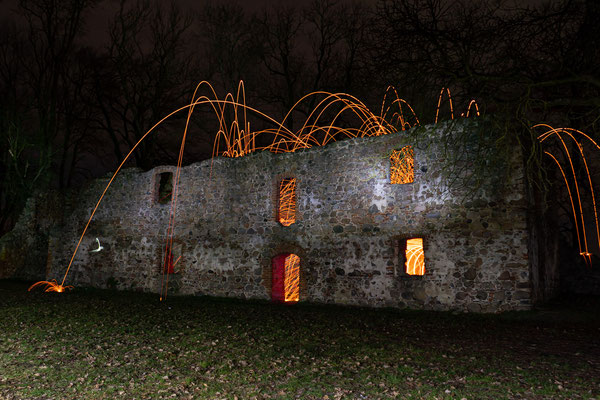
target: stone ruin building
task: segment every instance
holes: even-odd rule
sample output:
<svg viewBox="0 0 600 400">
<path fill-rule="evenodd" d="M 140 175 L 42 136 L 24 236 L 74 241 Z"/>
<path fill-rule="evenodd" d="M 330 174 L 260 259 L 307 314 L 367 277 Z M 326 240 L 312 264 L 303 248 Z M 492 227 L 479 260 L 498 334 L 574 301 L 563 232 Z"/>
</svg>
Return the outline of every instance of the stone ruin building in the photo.
<svg viewBox="0 0 600 400">
<path fill-rule="evenodd" d="M 146 172 L 136 169 L 124 169 L 113 182 L 89 227 L 64 284 L 160 293 L 164 275 L 169 274 L 169 295 L 202 295 L 282 300 L 282 278 L 292 300 L 365 306 L 491 312 L 528 309 L 557 292 L 556 258 L 543 249 L 556 247 L 556 235 L 544 235 L 525 182 L 523 163 L 517 154 L 502 190 L 492 186 L 450 188 L 448 175 L 442 174 L 445 153 L 432 141 L 426 148 L 408 144 L 406 133 L 351 139 L 292 153 L 276 154 L 261 151 L 241 158 L 215 158 L 181 168 L 171 258 L 165 264 L 165 244 L 175 166 L 162 166 Z M 45 193 L 30 199 L 15 229 L 0 240 L 0 276 L 61 281 L 81 233 L 110 177 L 90 181 L 85 187 L 68 193 Z M 415 246 L 422 255 L 417 270 L 409 270 L 410 250 Z M 444 124 L 422 128 L 423 132 L 434 136 Z M 296 269 L 282 272 L 283 263 L 292 260 Z M 282 195 L 294 200 L 285 210 Z M 100 243 L 104 249 L 93 253 Z M 468 168 L 460 173 L 468 176 Z"/>
</svg>

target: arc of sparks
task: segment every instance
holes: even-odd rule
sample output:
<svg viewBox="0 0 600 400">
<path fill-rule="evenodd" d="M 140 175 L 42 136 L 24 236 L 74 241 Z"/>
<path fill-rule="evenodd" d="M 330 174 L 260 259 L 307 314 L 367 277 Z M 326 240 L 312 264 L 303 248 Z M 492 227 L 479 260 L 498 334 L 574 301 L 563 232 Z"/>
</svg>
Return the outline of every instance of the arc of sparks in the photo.
<svg viewBox="0 0 600 400">
<path fill-rule="evenodd" d="M 36 283 L 29 287 L 28 291 L 30 291 L 36 288 L 37 287 L 45 287 L 43 292 L 54 292 L 61 293 L 68 290 L 73 289 L 73 286 L 67 285 L 69 286 L 63 286 L 62 284 L 58 284 L 56 280 L 51 280 L 53 281 L 40 281 Z"/>
<path fill-rule="evenodd" d="M 406 273 L 410 275 L 424 275 L 425 271 L 424 259 L 423 240 L 422 238 L 416 238 L 412 239 L 408 239 L 406 242 Z"/>
<path fill-rule="evenodd" d="M 542 143 L 551 137 L 556 136 L 559 140 L 569 163 L 575 186 L 578 206 L 581 222 L 581 233 L 583 237 L 583 246 L 582 246 L 578 223 L 578 217 L 575 208 L 575 204 L 568 180 L 564 171 L 557 158 L 546 150 L 544 153 L 550 156 L 559 168 L 568 190 L 569 197 L 572 207 L 580 254 L 585 260 L 587 264 L 591 265 L 591 253 L 588 248 L 587 236 L 584 217 L 581 197 L 570 151 L 567 146 L 561 135 L 563 133 L 570 137 L 577 147 L 585 168 L 585 170 L 592 200 L 592 206 L 594 213 L 594 218 L 597 242 L 600 249 L 600 228 L 595 197 L 595 193 L 586 157 L 584 153 L 582 144 L 576 139 L 575 134 L 581 135 L 600 151 L 600 146 L 590 137 L 586 134 L 578 130 L 571 128 L 554 128 L 547 124 L 536 124 L 533 128 L 545 127 L 547 131 L 537 136 L 538 140 Z"/>
<path fill-rule="evenodd" d="M 298 149 L 324 145 L 341 135 L 346 137 L 375 136 L 389 134 L 396 131 L 393 124 L 386 121 L 392 107 L 397 107 L 398 111 L 392 113 L 391 121 L 396 120 L 402 130 L 412 126 L 405 118 L 401 105 L 407 105 L 418 126 L 419 121 L 412 107 L 404 100 L 399 98 L 395 89 L 391 87 L 396 97 L 389 106 L 384 107 L 387 91 L 379 117 L 375 115 L 356 97 L 344 93 L 314 92 L 304 96 L 294 104 L 281 122 L 254 108 L 246 105 L 245 91 L 243 81 L 239 83 L 236 96 L 228 92 L 224 99 L 219 99 L 212 85 L 206 81 L 202 81 L 196 86 L 190 103 L 171 112 L 154 124 L 133 146 L 114 172 L 95 205 L 72 254 L 61 282 L 42 281 L 32 285 L 31 289 L 38 286 L 47 285 L 47 291 L 61 292 L 71 287 L 64 284 L 79 248 L 93 218 L 113 181 L 142 141 L 167 119 L 184 110 L 188 111 L 173 184 L 165 250 L 165 260 L 172 255 L 173 241 L 178 193 L 183 155 L 191 117 L 196 106 L 209 105 L 217 116 L 219 127 L 213 146 L 213 156 L 239 157 L 258 150 L 267 150 L 275 152 L 292 152 Z M 325 96 L 317 104 L 306 119 L 300 131 L 293 132 L 284 125 L 299 104 L 312 96 Z M 276 128 L 270 128 L 259 131 L 251 131 L 247 116 L 248 111 L 273 124 Z M 361 121 L 360 128 L 344 128 L 334 125 L 344 112 L 349 112 Z M 320 125 L 319 121 L 331 108 L 338 104 L 342 106 L 328 125 Z M 256 137 L 261 134 L 272 134 L 273 138 L 272 143 L 262 147 L 256 147 Z M 436 116 L 437 123 L 441 101 L 444 90 L 448 93 L 452 119 L 454 118 L 452 102 L 449 89 L 443 88 L 440 94 Z M 161 299 L 167 295 L 169 275 L 164 273 L 161 282 Z M 229 126 L 226 122 L 227 107 L 233 107 L 234 120 Z M 214 97 L 198 94 L 202 87 L 207 87 Z M 225 143 L 225 150 L 219 151 L 221 140 Z M 97 237 L 98 248 L 92 252 L 99 252 L 102 248 Z M 323 139 L 319 141 L 315 135 L 319 133 L 323 134 Z"/>
</svg>

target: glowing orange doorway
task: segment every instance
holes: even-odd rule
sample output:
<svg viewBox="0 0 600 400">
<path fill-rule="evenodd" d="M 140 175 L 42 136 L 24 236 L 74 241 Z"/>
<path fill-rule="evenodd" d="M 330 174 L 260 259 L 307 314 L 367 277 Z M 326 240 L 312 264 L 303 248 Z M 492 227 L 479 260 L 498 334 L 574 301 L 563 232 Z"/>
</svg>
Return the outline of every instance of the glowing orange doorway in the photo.
<svg viewBox="0 0 600 400">
<path fill-rule="evenodd" d="M 272 258 L 272 291 L 271 296 L 273 301 L 291 303 L 299 301 L 299 273 L 300 259 L 297 255 L 289 253 L 283 253 Z"/>
</svg>

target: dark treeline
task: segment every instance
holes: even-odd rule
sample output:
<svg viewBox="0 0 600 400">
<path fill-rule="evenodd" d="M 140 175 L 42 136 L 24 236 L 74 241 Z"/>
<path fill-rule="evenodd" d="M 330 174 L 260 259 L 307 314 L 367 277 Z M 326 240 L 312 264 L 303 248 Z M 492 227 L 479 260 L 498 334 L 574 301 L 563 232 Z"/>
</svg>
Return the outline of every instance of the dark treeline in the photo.
<svg viewBox="0 0 600 400">
<path fill-rule="evenodd" d="M 100 36 L 107 38 L 105 43 L 90 45 L 88 26 L 100 0 L 20 0 L 13 15 L 7 15 L 0 28 L 0 234 L 11 228 L 28 195 L 50 187 L 67 188 L 114 169 L 137 140 L 164 115 L 188 103 L 198 82 L 211 81 L 221 97 L 236 90 L 240 79 L 245 83 L 247 104 L 280 119 L 302 95 L 318 90 L 352 93 L 377 112 L 387 85 L 392 85 L 414 107 L 422 123 L 432 122 L 441 87 L 450 87 L 459 114 L 471 98 L 476 98 L 483 113 L 500 116 L 521 143 L 531 142 L 530 126 L 536 122 L 551 122 L 580 129 L 597 138 L 600 112 L 600 5 L 594 0 L 541 1 L 535 6 L 516 6 L 509 1 L 383 0 L 373 3 L 338 0 L 317 0 L 294 6 L 277 4 L 252 13 L 238 4 L 205 2 L 197 10 L 186 9 L 175 2 L 122 0 L 113 3 L 114 12 Z M 129 164 L 148 169 L 156 165 L 175 162 L 184 114 L 180 115 L 142 143 Z M 184 162 L 189 163 L 210 157 L 217 124 L 209 109 L 198 109 Z M 305 104 L 288 121 L 289 128 L 296 129 L 314 104 Z"/>
</svg>

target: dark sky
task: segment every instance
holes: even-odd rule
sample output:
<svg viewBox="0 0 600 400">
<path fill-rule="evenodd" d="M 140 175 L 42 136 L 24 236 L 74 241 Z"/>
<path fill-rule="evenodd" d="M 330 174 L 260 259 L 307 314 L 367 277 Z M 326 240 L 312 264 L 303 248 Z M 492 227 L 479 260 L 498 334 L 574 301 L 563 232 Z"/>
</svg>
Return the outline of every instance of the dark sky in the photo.
<svg viewBox="0 0 600 400">
<path fill-rule="evenodd" d="M 107 42 L 108 36 L 108 26 L 119 5 L 119 0 L 103 0 L 88 13 L 86 25 L 86 34 L 83 40 L 94 45 L 100 45 Z M 233 4 L 237 5 L 250 13 L 258 12 L 267 7 L 279 4 L 302 6 L 312 0 L 247 0 L 243 1 L 229 0 L 209 0 L 213 4 Z M 18 0 L 0 0 L 0 15 L 2 21 L 9 20 L 13 20 L 17 21 L 20 19 L 15 13 L 18 4 Z M 187 0 L 175 0 L 175 4 L 179 5 L 183 9 L 189 9 L 193 11 L 198 11 L 209 1 Z M 133 4 L 136 0 L 130 0 Z M 164 4 L 168 2 L 163 0 Z"/>
</svg>

